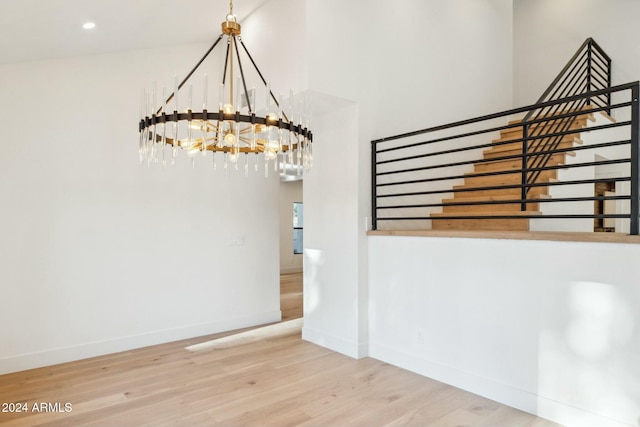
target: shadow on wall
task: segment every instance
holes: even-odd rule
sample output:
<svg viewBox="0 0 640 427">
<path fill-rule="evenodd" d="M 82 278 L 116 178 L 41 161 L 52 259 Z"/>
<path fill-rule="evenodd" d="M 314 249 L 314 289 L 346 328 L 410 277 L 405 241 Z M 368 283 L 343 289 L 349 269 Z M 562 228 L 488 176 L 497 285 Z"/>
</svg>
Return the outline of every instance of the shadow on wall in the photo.
<svg viewBox="0 0 640 427">
<path fill-rule="evenodd" d="M 540 336 L 539 371 L 539 395 L 544 398 L 569 403 L 577 407 L 590 408 L 591 412 L 616 419 L 623 423 L 640 423 L 640 362 L 634 357 L 640 350 L 640 327 L 635 320 L 637 305 L 633 299 L 622 294 L 618 287 L 611 284 L 584 281 L 567 284 L 564 301 L 555 301 L 554 307 L 566 313 L 553 324 L 542 318 L 544 332 Z M 575 414 L 556 414 L 555 419 L 567 419 L 578 425 L 586 425 L 575 419 Z M 545 413 L 545 402 L 540 400 L 541 412 Z M 550 407 L 548 411 L 559 411 Z"/>
<path fill-rule="evenodd" d="M 305 286 L 304 292 L 305 298 L 305 305 L 303 311 L 305 313 L 305 317 L 313 315 L 320 304 L 320 294 L 319 271 L 321 266 L 325 264 L 324 254 L 322 250 L 305 248 L 304 252 L 305 260 L 304 259 Z"/>
</svg>

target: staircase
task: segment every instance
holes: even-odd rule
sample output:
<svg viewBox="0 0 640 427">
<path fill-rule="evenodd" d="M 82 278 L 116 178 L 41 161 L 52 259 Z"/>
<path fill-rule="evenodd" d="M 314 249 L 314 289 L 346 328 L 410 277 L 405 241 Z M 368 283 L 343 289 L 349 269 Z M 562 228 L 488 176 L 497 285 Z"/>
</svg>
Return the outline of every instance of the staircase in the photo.
<svg viewBox="0 0 640 427">
<path fill-rule="evenodd" d="M 616 221 L 615 232 L 624 232 L 627 218 L 629 234 L 640 235 L 640 186 L 638 182 L 640 132 L 640 81 L 611 86 L 611 59 L 591 37 L 582 44 L 535 104 L 371 140 L 371 230 L 449 230 L 593 232 L 593 226 L 607 219 Z M 596 112 L 608 118 L 613 110 L 619 120 L 605 123 L 600 119 L 585 129 L 589 121 L 596 121 Z M 594 186 L 601 184 L 616 190 L 604 194 L 596 193 Z M 508 120 L 513 117 L 523 117 L 504 126 L 496 125 L 496 120 Z M 483 136 L 498 132 L 500 137 L 489 143 Z M 526 156 L 522 150 L 526 141 Z"/>
<path fill-rule="evenodd" d="M 505 231 L 529 231 L 529 218 L 517 218 L 519 216 L 532 216 L 541 215 L 539 203 L 528 203 L 525 211 L 521 211 L 521 188 L 491 188 L 498 186 L 520 185 L 522 181 L 522 160 L 518 158 L 503 159 L 505 157 L 522 155 L 522 141 L 507 142 L 523 138 L 523 127 L 514 127 L 500 131 L 500 138 L 493 140 L 493 147 L 483 151 L 483 160 L 475 164 L 473 172 L 466 173 L 463 184 L 454 186 L 454 198 L 442 200 L 443 208 L 442 213 L 432 213 L 431 218 L 482 216 L 482 217 L 509 216 L 516 218 L 488 218 L 440 219 L 432 221 L 432 228 L 436 230 L 482 230 Z M 594 121 L 594 114 L 587 113 L 567 119 L 561 119 L 530 125 L 528 134 L 541 136 L 528 142 L 528 152 L 549 151 L 542 146 L 549 140 L 544 136 L 555 131 L 560 125 L 564 131 L 585 129 L 588 120 Z M 556 149 L 567 149 L 582 143 L 579 132 L 563 136 Z M 565 165 L 567 156 L 576 156 L 570 150 L 551 155 L 546 166 Z M 527 195 L 527 199 L 542 199 L 549 198 L 547 186 L 530 187 Z M 557 170 L 541 171 L 534 183 L 547 183 L 557 179 Z M 508 123 L 514 126 L 522 121 L 516 120 Z M 533 158 L 527 167 L 535 167 Z M 479 174 L 493 174 L 489 176 L 471 176 Z M 565 120 L 574 120 L 570 125 Z"/>
</svg>

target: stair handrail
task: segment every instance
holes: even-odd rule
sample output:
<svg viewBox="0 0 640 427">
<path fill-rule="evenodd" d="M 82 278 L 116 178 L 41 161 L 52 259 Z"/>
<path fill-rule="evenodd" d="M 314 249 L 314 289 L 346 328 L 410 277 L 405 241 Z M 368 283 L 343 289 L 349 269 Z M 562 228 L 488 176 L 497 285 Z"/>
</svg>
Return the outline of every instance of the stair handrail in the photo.
<svg viewBox="0 0 640 427">
<path fill-rule="evenodd" d="M 598 107 L 606 107 L 605 111 L 610 115 L 611 97 L 609 92 L 603 100 L 598 97 L 576 100 L 564 106 L 559 104 L 552 107 L 533 109 L 528 112 L 522 120 L 523 132 L 523 179 L 522 200 L 526 200 L 530 187 L 526 186 L 535 183 L 541 174 L 540 168 L 546 167 L 562 140 L 562 134 L 551 137 L 544 136 L 550 134 L 560 134 L 571 128 L 577 119 L 578 115 L 567 118 L 553 118 L 563 113 L 562 109 L 570 111 L 579 111 L 594 104 Z M 611 59 L 595 40 L 589 36 L 582 44 L 547 88 L 535 104 L 538 104 L 604 89 L 611 89 Z M 527 155 L 538 152 L 548 152 L 548 154 L 530 157 Z M 530 121 L 536 121 L 538 125 L 535 130 L 531 129 Z M 528 168 L 539 169 L 533 172 L 526 172 Z M 526 201 L 521 206 L 522 211 L 526 210 Z M 547 132 L 542 131 L 546 126 Z M 537 141 L 537 144 L 529 144 Z"/>
<path fill-rule="evenodd" d="M 547 100 L 547 98 L 551 92 L 566 75 L 569 70 L 576 62 L 581 52 L 586 48 L 593 53 L 593 50 L 597 51 L 607 62 L 608 68 L 607 77 L 608 77 L 606 89 L 611 87 L 611 59 L 601 47 L 593 38 L 589 37 L 582 44 L 547 88 L 545 91 L 535 103 L 535 104 L 539 104 L 556 99 L 560 99 L 560 96 L 553 97 Z M 534 111 L 532 109 L 523 119 L 523 121 L 530 119 Z M 607 96 L 608 101 L 606 105 L 611 106 L 610 93 Z M 578 95 L 576 93 L 567 96 Z M 585 92 L 594 91 L 592 90 L 588 90 Z"/>
</svg>

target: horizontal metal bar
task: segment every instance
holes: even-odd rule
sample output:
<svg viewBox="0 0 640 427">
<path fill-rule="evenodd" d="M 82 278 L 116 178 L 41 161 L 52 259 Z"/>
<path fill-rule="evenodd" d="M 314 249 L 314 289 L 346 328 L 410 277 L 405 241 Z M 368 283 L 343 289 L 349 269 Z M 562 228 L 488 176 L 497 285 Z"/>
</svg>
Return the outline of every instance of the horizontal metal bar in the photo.
<svg viewBox="0 0 640 427">
<path fill-rule="evenodd" d="M 455 189 L 451 188 L 444 190 L 435 190 L 419 192 L 415 192 L 387 194 L 378 195 L 378 198 L 393 197 L 399 197 L 419 195 L 430 195 L 450 193 L 475 192 L 490 189 L 490 190 L 519 189 L 525 187 L 525 185 L 519 184 L 513 184 L 509 185 L 505 185 L 489 187 L 481 187 L 463 188 Z M 562 181 L 543 183 L 532 183 L 526 184 L 527 188 L 550 186 L 587 184 L 605 182 L 626 182 L 630 181 L 630 177 L 615 177 L 617 178 L 595 179 Z M 378 184 L 377 187 L 382 187 L 391 185 L 395 185 L 395 183 L 390 184 Z M 408 182 L 411 183 L 418 183 L 422 180 L 415 180 L 418 182 Z"/>
<path fill-rule="evenodd" d="M 565 215 L 493 215 L 483 216 L 479 215 L 461 216 L 414 217 L 378 217 L 377 221 L 385 221 L 426 220 L 467 220 L 500 219 L 594 219 L 617 218 L 630 218 L 630 214 L 600 214 L 588 215 L 574 214 L 576 215 L 569 214 Z"/>
<path fill-rule="evenodd" d="M 468 164 L 488 163 L 494 161 L 523 159 L 524 155 L 522 154 L 515 155 L 475 160 L 471 160 L 446 164 L 441 164 L 408 169 L 404 169 L 384 172 L 377 172 L 376 176 L 394 175 L 409 172 L 425 171 L 430 170 L 447 167 L 460 166 Z M 526 156 L 532 160 L 538 157 L 548 155 L 587 150 L 630 144 L 631 140 L 618 141 L 588 145 L 570 147 L 552 150 L 548 150 L 536 152 L 531 152 Z M 465 176 L 456 175 L 446 179 L 462 178 L 480 176 L 498 175 L 506 173 L 516 173 L 524 171 L 520 168 L 503 171 L 492 172 L 480 175 L 463 175 Z M 551 169 L 530 168 L 523 170 L 526 171 L 550 170 L 555 169 L 568 169 L 576 167 L 576 164 L 570 165 L 564 164 L 561 166 L 556 166 L 548 167 Z"/>
<path fill-rule="evenodd" d="M 569 165 L 560 165 L 548 166 L 540 167 L 528 168 L 524 170 L 518 170 L 518 172 L 522 171 L 527 172 L 543 171 L 556 170 L 565 170 L 583 167 L 597 166 L 615 164 L 630 163 L 632 159 L 628 158 L 624 158 L 620 159 L 609 159 L 601 161 L 587 162 L 577 163 Z"/>
<path fill-rule="evenodd" d="M 560 136 L 566 136 L 574 134 L 578 134 L 584 132 L 593 132 L 606 129 L 632 125 L 631 124 L 631 121 L 626 121 L 622 122 L 618 122 L 606 124 L 605 125 L 593 126 L 588 128 L 570 129 L 562 132 L 558 132 L 543 134 L 534 135 L 526 138 L 529 141 L 536 140 L 540 140 L 553 137 Z M 523 142 L 525 138 L 518 138 L 516 139 L 506 140 L 499 143 L 494 143 L 495 146 L 498 146 L 513 143 L 519 142 Z"/>
<path fill-rule="evenodd" d="M 529 154 L 526 156 L 532 159 L 547 154 L 559 154 L 563 153 L 601 148 L 630 144 L 631 140 L 618 141 L 570 147 L 566 148 L 547 151 L 542 151 Z M 502 156 L 490 158 L 485 158 L 438 165 L 425 167 L 423 170 L 433 169 L 446 167 L 461 166 L 469 164 L 480 164 L 508 160 L 515 160 L 523 158 L 523 154 L 513 154 L 515 155 Z M 484 147 L 484 145 L 480 146 L 475 146 L 473 148 Z M 387 162 L 379 162 L 375 164 L 389 163 Z M 519 171 L 521 169 L 514 169 Z"/>
<path fill-rule="evenodd" d="M 579 116 L 608 109 L 614 109 L 627 107 L 631 105 L 631 102 L 618 103 L 607 108 L 601 108 L 578 112 L 572 112 L 558 115 L 554 117 L 544 117 L 530 120 L 526 123 L 517 123 L 509 125 L 495 127 L 488 129 L 449 136 L 390 148 L 375 151 L 378 154 L 405 149 L 414 148 L 420 146 L 472 136 L 503 130 L 520 128 L 526 125 L 532 125 Z M 492 143 L 488 145 L 484 144 L 467 148 L 446 150 L 437 152 L 443 154 L 449 154 L 454 152 L 465 151 L 475 148 L 482 148 L 490 146 L 497 146 L 515 142 L 520 142 L 524 139 L 518 139 L 508 140 L 497 143 Z M 376 142 L 372 141 L 373 147 L 376 147 Z M 424 155 L 424 157 L 429 157 L 429 155 Z M 571 132 L 575 134 L 580 132 Z M 385 162 L 392 162 L 390 160 Z M 380 161 L 378 164 L 382 164 Z"/>
<path fill-rule="evenodd" d="M 403 157 L 380 161 L 376 162 L 377 166 L 378 165 L 402 161 L 435 156 L 460 152 L 474 150 L 472 149 L 488 148 L 496 145 L 491 142 L 478 145 L 464 147 L 460 148 L 438 151 L 439 152 L 427 153 L 418 155 L 410 156 Z M 396 149 L 388 149 L 376 152 L 379 154 L 390 151 L 394 151 Z M 452 138 L 445 138 L 442 140 L 448 140 Z M 401 148 L 409 148 L 409 146 L 404 146 Z M 422 145 L 422 143 L 413 146 Z"/>
<path fill-rule="evenodd" d="M 523 169 L 516 169 L 512 170 L 493 171 L 478 173 L 475 174 L 471 173 L 466 173 L 462 175 L 451 175 L 443 177 L 435 178 L 428 178 L 423 182 L 432 182 L 444 180 L 457 179 L 473 178 L 480 177 L 495 176 L 509 174 L 515 174 L 520 173 Z M 424 171 L 434 169 L 434 166 L 425 166 L 423 167 L 406 169 L 383 172 L 380 172 L 375 175 L 379 176 L 383 176 L 404 173 L 411 172 Z"/>
<path fill-rule="evenodd" d="M 433 165 L 417 168 L 421 171 L 450 167 L 461 166 L 472 164 L 479 164 L 493 162 L 501 160 L 522 159 L 523 154 L 492 158 L 475 159 L 464 161 Z M 534 152 L 527 156 L 533 158 L 544 155 L 583 150 L 601 148 L 626 144 L 630 144 L 630 140 L 607 143 L 603 143 L 585 146 L 571 147 L 564 149 L 559 149 L 547 151 Z M 376 165 L 388 164 L 394 162 L 405 161 L 451 153 L 468 150 L 495 146 L 494 144 L 484 144 L 477 146 L 467 147 L 464 149 L 447 150 L 439 152 L 413 156 L 377 162 Z M 398 173 L 402 173 L 408 171 L 416 171 L 409 169 L 402 169 L 404 170 L 390 171 L 375 174 L 378 176 Z M 574 167 L 578 167 L 576 163 L 569 166 L 565 165 L 557 168 L 567 169 Z M 542 169 L 526 169 L 526 171 L 534 171 Z M 519 169 L 513 169 L 514 173 L 523 170 Z M 495 172 L 491 174 L 499 174 Z"/>
<path fill-rule="evenodd" d="M 585 99 L 596 96 L 601 94 L 614 93 L 631 89 L 637 82 L 633 82 L 615 86 L 610 88 L 600 90 L 577 95 L 557 100 L 540 103 L 518 108 L 507 110 L 500 112 L 476 117 L 443 125 L 432 127 L 373 140 L 372 143 L 377 144 L 390 141 L 446 129 L 479 122 L 530 111 L 531 110 L 564 103 L 577 99 Z"/>
<path fill-rule="evenodd" d="M 378 210 L 385 209 L 399 209 L 441 207 L 472 206 L 485 206 L 509 204 L 515 204 L 519 205 L 523 203 L 529 204 L 536 203 L 570 202 L 616 200 L 631 200 L 631 195 L 623 196 L 605 196 L 562 198 L 540 199 L 516 199 L 500 201 L 501 200 L 493 200 L 469 202 L 436 203 L 428 204 L 397 205 L 381 206 L 376 207 Z"/>
<path fill-rule="evenodd" d="M 466 173 L 462 175 L 452 175 L 435 178 L 429 178 L 435 181 L 452 179 L 467 178 L 471 178 L 517 174 L 524 172 L 532 172 L 549 170 L 570 169 L 589 166 L 593 166 L 613 164 L 626 163 L 632 162 L 628 157 L 623 159 L 613 159 L 567 165 L 567 164 L 542 167 L 511 169 L 478 173 Z M 376 174 L 376 176 L 382 176 L 400 173 L 431 170 L 446 167 L 457 166 L 460 164 L 452 163 L 450 164 L 436 165 L 410 169 L 405 169 L 397 171 L 381 172 Z M 547 154 L 557 153 L 557 150 L 541 152 L 531 156 L 541 156 Z M 458 163 L 464 164 L 477 163 L 472 160 Z M 593 147 L 585 147 L 588 149 L 593 149 Z M 434 182 L 432 181 L 424 181 L 427 182 Z"/>
<path fill-rule="evenodd" d="M 471 136 L 481 135 L 481 134 L 522 127 L 522 124 L 510 124 L 512 125 L 507 125 L 495 127 L 483 130 L 470 132 L 444 137 L 434 139 L 405 145 L 401 146 L 378 150 L 377 151 L 378 154 L 404 149 L 413 148 L 419 146 L 426 145 L 457 139 L 459 139 Z"/>
</svg>

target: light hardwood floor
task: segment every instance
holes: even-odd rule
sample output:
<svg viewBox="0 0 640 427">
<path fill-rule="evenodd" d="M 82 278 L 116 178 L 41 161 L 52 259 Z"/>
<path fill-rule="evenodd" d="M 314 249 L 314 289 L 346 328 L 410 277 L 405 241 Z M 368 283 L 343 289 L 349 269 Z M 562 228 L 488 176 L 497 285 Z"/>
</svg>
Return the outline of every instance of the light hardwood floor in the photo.
<svg viewBox="0 0 640 427">
<path fill-rule="evenodd" d="M 371 358 L 355 360 L 301 340 L 299 333 L 295 333 L 222 349 L 188 352 L 184 347 L 227 335 L 220 334 L 161 345 L 49 367 L 0 376 L 0 402 L 28 402 L 30 409 L 35 402 L 72 403 L 72 411 L 68 413 L 0 413 L 0 426 L 350 426 L 420 426 L 551 427 L 555 424 Z M 301 276 L 283 276 L 283 317 L 290 318 L 301 312 Z M 299 302 L 293 296 L 286 293 L 298 294 Z"/>
<path fill-rule="evenodd" d="M 282 320 L 284 321 L 302 317 L 303 315 L 303 273 L 281 274 L 280 285 Z"/>
</svg>

